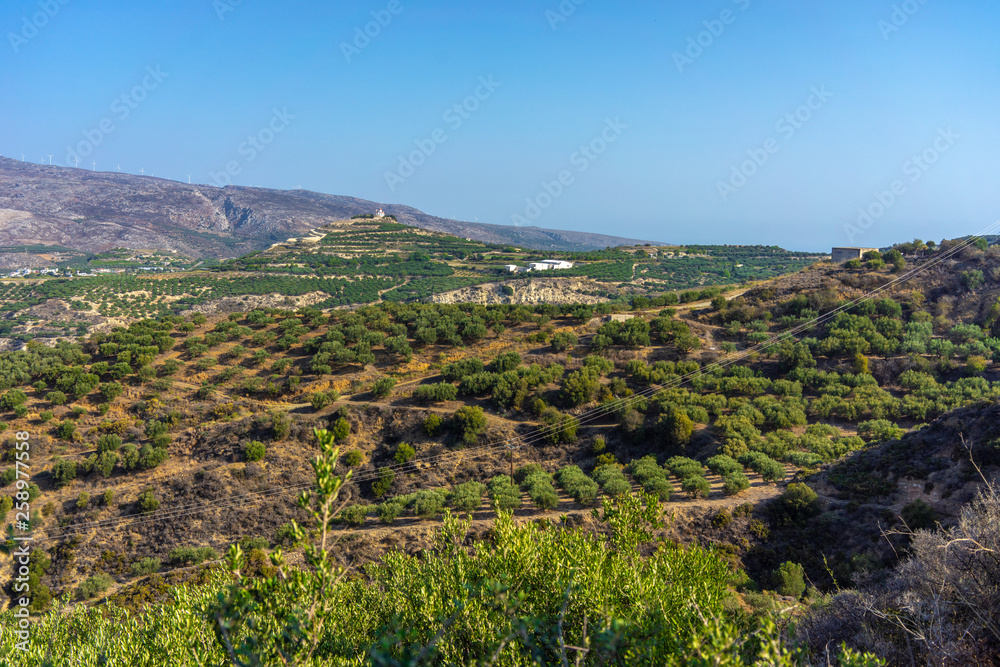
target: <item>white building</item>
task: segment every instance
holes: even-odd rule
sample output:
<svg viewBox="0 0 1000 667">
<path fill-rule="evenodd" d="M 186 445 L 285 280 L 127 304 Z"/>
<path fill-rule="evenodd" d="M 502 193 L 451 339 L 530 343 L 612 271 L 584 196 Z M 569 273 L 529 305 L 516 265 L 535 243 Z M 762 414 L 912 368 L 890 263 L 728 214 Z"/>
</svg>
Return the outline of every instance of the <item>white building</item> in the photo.
<svg viewBox="0 0 1000 667">
<path fill-rule="evenodd" d="M 540 263 L 549 265 L 550 268 L 555 269 L 569 269 L 573 267 L 573 263 L 565 261 L 559 260 L 544 260 Z"/>
<path fill-rule="evenodd" d="M 384 218 L 385 216 L 384 211 L 380 208 L 378 208 L 374 214 L 374 218 L 377 219 Z"/>
<path fill-rule="evenodd" d="M 537 271 L 548 270 L 552 268 L 552 266 L 545 262 L 534 262 L 529 264 L 528 268 L 533 271 Z"/>
<path fill-rule="evenodd" d="M 504 269 L 508 272 L 517 272 L 518 266 L 516 265 L 505 265 Z"/>
</svg>

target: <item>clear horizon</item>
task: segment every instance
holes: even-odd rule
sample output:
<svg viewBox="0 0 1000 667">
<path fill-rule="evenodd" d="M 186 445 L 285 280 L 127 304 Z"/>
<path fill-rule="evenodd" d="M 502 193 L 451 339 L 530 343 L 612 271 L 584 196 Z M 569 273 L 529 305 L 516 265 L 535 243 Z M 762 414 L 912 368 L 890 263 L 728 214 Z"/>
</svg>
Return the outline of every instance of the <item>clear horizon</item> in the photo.
<svg viewBox="0 0 1000 667">
<path fill-rule="evenodd" d="M 665 7 L 645 2 L 624 7 L 583 0 L 504 3 L 503 7 L 474 7 L 447 0 L 418 6 L 399 0 L 347 4 L 302 0 L 275 7 L 237 0 L 191 0 L 140 8 L 100 0 L 85 6 L 68 0 L 14 0 L 5 12 L 0 80 L 8 101 L 0 111 L 0 153 L 9 157 L 97 170 L 152 174 L 181 182 L 308 190 L 409 206 L 439 217 L 607 234 L 667 243 L 761 244 L 813 251 L 846 245 L 878 247 L 919 237 L 936 240 L 972 234 L 1000 218 L 1000 194 L 986 175 L 1000 167 L 1000 131 L 993 119 L 1000 48 L 992 40 L 1000 11 L 961 0 L 946 5 L 928 0 L 822 3 L 806 7 L 787 1 L 717 0 L 697 6 Z"/>
</svg>

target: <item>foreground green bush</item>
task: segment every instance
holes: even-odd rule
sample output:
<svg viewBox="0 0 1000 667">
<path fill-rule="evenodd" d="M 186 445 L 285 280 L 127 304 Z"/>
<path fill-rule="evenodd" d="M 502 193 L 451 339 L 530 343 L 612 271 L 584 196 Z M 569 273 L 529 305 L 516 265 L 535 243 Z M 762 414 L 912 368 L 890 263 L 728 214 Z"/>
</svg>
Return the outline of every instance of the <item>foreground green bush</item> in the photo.
<svg viewBox="0 0 1000 667">
<path fill-rule="evenodd" d="M 61 664 L 89 667 L 106 664 L 191 666 L 198 665 L 428 665 L 432 664 L 529 665 L 569 664 L 604 665 L 794 665 L 803 662 L 783 643 L 782 634 L 770 619 L 752 619 L 730 602 L 730 568 L 722 557 L 702 547 L 662 544 L 645 558 L 655 530 L 662 527 L 662 508 L 654 496 L 626 494 L 616 502 L 606 501 L 597 518 L 608 526 L 606 534 L 533 523 L 516 524 L 509 513 L 499 513 L 490 542 L 465 547 L 470 524 L 446 515 L 433 549 L 412 556 L 395 550 L 364 568 L 364 576 L 345 578 L 331 555 L 331 519 L 343 480 L 333 475 L 339 454 L 329 433 L 318 432 L 321 452 L 313 462 L 318 483 L 299 499 L 314 523 L 309 531 L 293 522 L 289 534 L 303 554 L 304 567 L 291 568 L 278 551 L 270 557 L 280 576 L 249 579 L 241 575 L 245 559 L 239 544 L 230 548 L 226 569 L 216 569 L 208 585 L 175 587 L 171 602 L 150 606 L 140 614 L 131 614 L 118 607 L 54 609 L 21 638 L 10 632 L 0 634 L 0 655 L 17 655 L 17 664 L 27 667 Z M 0 614 L 3 627 L 16 627 L 11 611 Z M 851 665 L 876 665 L 875 660 L 852 658 Z M 13 646 L 23 640 L 23 652 Z"/>
</svg>

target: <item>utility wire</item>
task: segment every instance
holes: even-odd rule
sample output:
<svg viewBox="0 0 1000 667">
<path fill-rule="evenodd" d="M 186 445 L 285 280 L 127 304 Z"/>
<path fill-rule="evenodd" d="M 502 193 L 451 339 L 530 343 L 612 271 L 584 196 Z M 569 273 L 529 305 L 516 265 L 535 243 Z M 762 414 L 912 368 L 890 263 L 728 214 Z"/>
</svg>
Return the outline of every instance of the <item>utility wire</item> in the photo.
<svg viewBox="0 0 1000 667">
<path fill-rule="evenodd" d="M 826 313 L 791 328 L 762 342 L 691 372 L 676 377 L 665 383 L 651 386 L 626 398 L 618 399 L 570 418 L 581 424 L 591 423 L 670 389 L 679 388 L 693 379 L 729 367 L 750 355 L 791 339 L 798 334 L 825 323 L 842 313 L 869 301 L 886 292 L 941 264 L 985 236 L 1000 229 L 1000 220 L 975 235 L 936 254 L 931 259 L 877 288 Z M 313 483 L 279 487 L 232 496 L 224 500 L 194 503 L 147 514 L 133 514 L 99 521 L 77 524 L 61 532 L 33 539 L 37 542 L 52 541 L 94 529 L 126 522 L 137 525 L 198 514 L 209 508 L 225 509 L 243 506 L 248 502 L 312 488 Z M 456 451 L 362 472 L 348 480 L 357 483 L 376 480 L 387 470 L 396 474 L 414 472 L 424 467 L 466 458 L 473 458 L 503 450 L 511 450 L 542 442 L 561 430 L 562 424 L 542 426 L 529 436 L 498 441 L 470 449 Z"/>
</svg>

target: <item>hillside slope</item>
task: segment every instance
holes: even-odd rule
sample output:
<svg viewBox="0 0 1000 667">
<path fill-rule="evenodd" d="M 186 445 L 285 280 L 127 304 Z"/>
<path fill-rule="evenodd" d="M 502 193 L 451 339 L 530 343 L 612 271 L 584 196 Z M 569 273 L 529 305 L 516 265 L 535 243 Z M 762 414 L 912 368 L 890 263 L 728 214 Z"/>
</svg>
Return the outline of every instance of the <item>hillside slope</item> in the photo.
<svg viewBox="0 0 1000 667">
<path fill-rule="evenodd" d="M 232 186 L 191 185 L 154 177 L 39 165 L 0 157 L 0 246 L 29 244 L 58 245 L 97 253 L 114 247 L 171 249 L 195 257 L 231 258 L 337 220 L 374 212 L 379 206 L 405 224 L 476 240 L 542 249 L 589 250 L 643 241 L 596 234 L 462 222 L 431 216 L 409 206 L 372 202 L 356 198 L 298 190 L 290 191 Z"/>
</svg>

